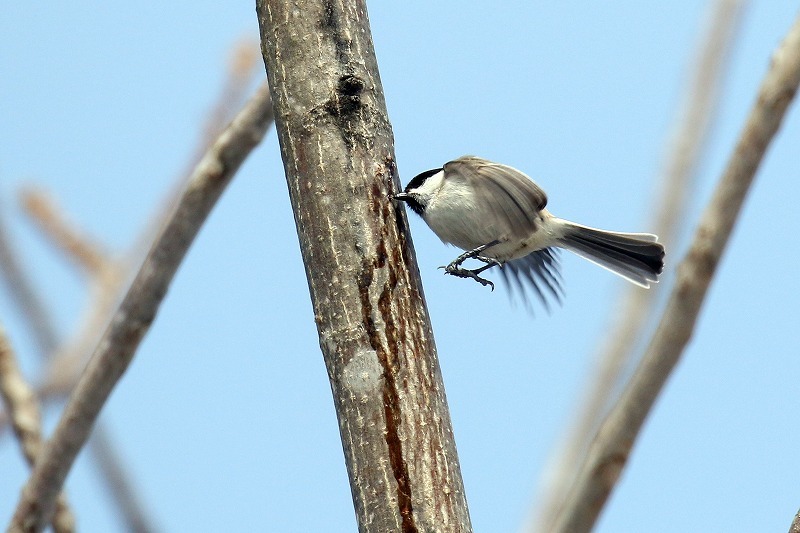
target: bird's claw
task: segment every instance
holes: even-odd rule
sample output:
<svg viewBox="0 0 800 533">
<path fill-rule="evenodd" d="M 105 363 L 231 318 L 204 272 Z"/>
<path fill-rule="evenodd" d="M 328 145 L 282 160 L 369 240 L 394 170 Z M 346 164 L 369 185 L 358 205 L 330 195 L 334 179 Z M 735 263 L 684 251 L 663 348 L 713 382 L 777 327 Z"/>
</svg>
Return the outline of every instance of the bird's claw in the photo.
<svg viewBox="0 0 800 533">
<path fill-rule="evenodd" d="M 462 278 L 470 278 L 478 282 L 484 286 L 490 286 L 491 290 L 494 291 L 494 283 L 486 279 L 479 276 L 480 273 L 494 266 L 502 266 L 502 263 L 496 259 L 479 255 L 484 250 L 498 243 L 500 241 L 495 241 L 466 252 L 457 257 L 450 265 L 438 267 L 445 270 L 445 274 L 447 274 Z M 471 258 L 487 263 L 483 266 L 473 270 L 461 268 L 461 265 L 464 261 Z"/>
<path fill-rule="evenodd" d="M 494 290 L 494 283 L 491 281 L 479 276 L 477 270 L 483 270 L 481 269 L 471 270 L 462 268 L 451 263 L 450 265 L 438 267 L 445 270 L 445 274 L 447 274 L 462 278 L 470 278 L 478 282 L 484 286 L 489 286 L 492 291 Z"/>
</svg>

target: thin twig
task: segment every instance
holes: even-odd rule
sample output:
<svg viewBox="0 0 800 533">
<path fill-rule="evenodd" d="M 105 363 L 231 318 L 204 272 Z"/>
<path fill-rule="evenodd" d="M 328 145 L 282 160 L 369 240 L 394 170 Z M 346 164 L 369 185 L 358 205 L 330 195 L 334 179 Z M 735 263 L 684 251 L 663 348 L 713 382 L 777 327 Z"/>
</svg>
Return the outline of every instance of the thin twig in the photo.
<svg viewBox="0 0 800 533">
<path fill-rule="evenodd" d="M 81 270 L 93 275 L 98 275 L 108 267 L 107 254 L 95 240 L 77 230 L 63 215 L 52 198 L 40 190 L 32 189 L 26 189 L 21 192 L 22 203 L 26 211 L 37 224 L 43 233 L 55 246 L 64 250 L 67 258 L 77 263 Z"/>
<path fill-rule="evenodd" d="M 105 425 L 97 423 L 88 442 L 88 447 L 100 474 L 122 515 L 126 530 L 132 533 L 143 533 L 155 531 L 150 520 L 143 511 L 143 507 L 137 496 L 137 492 L 130 482 L 131 477 L 124 467 L 124 463 L 118 457 L 117 450 Z"/>
<path fill-rule="evenodd" d="M 122 296 L 124 282 L 130 275 L 127 271 L 128 264 L 123 261 L 108 261 L 107 267 L 97 272 L 90 280 L 91 304 L 83 316 L 79 325 L 68 341 L 63 342 L 50 359 L 37 389 L 41 398 L 60 398 L 69 394 L 78 380 L 87 360 L 109 322 Z"/>
<path fill-rule="evenodd" d="M 674 250 L 677 237 L 686 226 L 686 201 L 693 186 L 698 166 L 716 114 L 719 91 L 743 8 L 744 0 L 718 0 L 711 11 L 710 23 L 701 45 L 699 57 L 693 68 L 685 102 L 668 150 L 667 162 L 660 180 L 661 188 L 654 202 L 656 214 L 652 229 L 669 250 Z M 644 291 L 637 287 L 626 287 L 612 331 L 604 336 L 606 340 L 601 348 L 592 377 L 569 431 L 547 470 L 539 493 L 542 499 L 531 530 L 548 532 L 576 474 L 576 470 L 590 443 L 591 439 L 631 366 L 641 337 L 654 312 L 657 299 L 654 291 Z"/>
<path fill-rule="evenodd" d="M 191 161 L 192 167 L 187 169 L 186 176 L 190 174 L 193 167 L 234 116 L 237 110 L 241 108 L 246 98 L 247 90 L 251 85 L 255 73 L 260 71 L 263 77 L 263 70 L 257 68 L 262 65 L 258 42 L 248 38 L 244 38 L 234 47 L 228 62 L 228 75 L 220 94 L 206 121 L 202 136 L 195 152 L 195 156 Z"/>
<path fill-rule="evenodd" d="M 42 446 L 41 425 L 41 415 L 37 399 L 33 391 L 23 376 L 18 365 L 9 340 L 1 323 L 0 325 L 0 393 L 3 399 L 6 411 L 9 415 L 13 428 L 21 447 L 25 458 L 29 466 L 33 466 L 38 456 Z M 72 533 L 75 529 L 75 520 L 63 493 L 57 497 L 55 513 L 52 521 L 53 529 L 58 533 Z"/>
<path fill-rule="evenodd" d="M 141 340 L 154 320 L 158 308 L 176 271 L 198 231 L 224 189 L 242 162 L 263 137 L 272 121 L 272 107 L 267 87 L 263 85 L 199 163 L 172 216 L 164 227 L 107 329 L 85 371 L 74 390 L 52 437 L 45 448 L 23 490 L 10 527 L 20 531 L 41 531 L 53 511 L 55 499 L 79 451 L 84 444 L 101 409 L 113 388 L 128 366 Z"/>
<path fill-rule="evenodd" d="M 8 288 L 9 293 L 26 319 L 25 323 L 29 325 L 40 353 L 50 355 L 57 345 L 57 334 L 51 318 L 42 300 L 34 289 L 18 259 L 18 255 L 12 246 L 9 235 L 4 223 L 2 210 L 0 210 L 0 270 Z"/>
<path fill-rule="evenodd" d="M 625 466 L 631 449 L 646 418 L 669 375 L 676 365 L 692 334 L 706 294 L 756 172 L 800 84 L 800 17 L 798 17 L 786 38 L 773 56 L 771 66 L 760 88 L 757 101 L 751 111 L 737 144 L 713 196 L 702 217 L 689 252 L 678 268 L 676 282 L 661 320 L 640 364 L 620 398 L 598 431 L 553 532 L 583 532 L 591 529 Z"/>
</svg>

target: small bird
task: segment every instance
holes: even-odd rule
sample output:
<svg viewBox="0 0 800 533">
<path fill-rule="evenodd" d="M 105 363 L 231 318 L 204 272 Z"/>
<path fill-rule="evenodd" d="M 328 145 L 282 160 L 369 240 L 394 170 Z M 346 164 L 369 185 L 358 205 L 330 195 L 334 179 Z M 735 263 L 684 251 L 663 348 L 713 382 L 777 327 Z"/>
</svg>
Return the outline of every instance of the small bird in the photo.
<svg viewBox="0 0 800 533">
<path fill-rule="evenodd" d="M 464 156 L 446 163 L 442 167 L 422 172 L 411 180 L 402 192 L 393 197 L 404 202 L 427 223 L 430 228 L 442 241 L 466 251 L 444 268 L 446 274 L 473 279 L 485 286 L 495 286 L 479 274 L 497 265 L 506 279 L 511 275 L 521 289 L 526 281 L 547 307 L 547 301 L 541 285 L 559 301 L 562 291 L 556 248 L 566 249 L 644 288 L 657 281 L 663 269 L 665 251 L 655 235 L 646 233 L 619 233 L 583 226 L 554 216 L 546 209 L 547 197 L 544 191 L 524 173 L 512 167 L 473 156 Z M 461 266 L 469 258 L 486 263 L 479 268 L 467 269 Z"/>
</svg>

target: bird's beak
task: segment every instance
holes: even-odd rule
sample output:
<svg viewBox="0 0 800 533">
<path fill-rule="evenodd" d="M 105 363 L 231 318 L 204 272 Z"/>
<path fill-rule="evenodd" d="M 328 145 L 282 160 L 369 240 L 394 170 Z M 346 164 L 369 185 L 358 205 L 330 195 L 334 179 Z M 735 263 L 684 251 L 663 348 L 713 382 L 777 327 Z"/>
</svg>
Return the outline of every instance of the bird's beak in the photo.
<svg viewBox="0 0 800 533">
<path fill-rule="evenodd" d="M 396 200 L 405 201 L 409 200 L 411 198 L 410 195 L 404 192 L 402 192 L 397 194 L 392 197 Z"/>
</svg>

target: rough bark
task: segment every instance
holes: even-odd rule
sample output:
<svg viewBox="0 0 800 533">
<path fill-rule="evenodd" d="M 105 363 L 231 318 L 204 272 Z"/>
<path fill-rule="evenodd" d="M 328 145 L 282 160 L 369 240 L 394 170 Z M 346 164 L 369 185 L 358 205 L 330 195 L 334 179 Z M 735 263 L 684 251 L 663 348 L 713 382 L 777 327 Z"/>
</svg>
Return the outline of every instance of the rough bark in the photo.
<svg viewBox="0 0 800 533">
<path fill-rule="evenodd" d="M 790 527 L 789 533 L 800 533 L 800 511 L 798 511 L 798 512 L 795 516 L 793 521 Z"/>
<path fill-rule="evenodd" d="M 256 0 L 263 52 L 273 98 L 277 129 L 323 355 L 329 375 L 359 527 L 359 531 L 471 531 L 470 523 L 440 370 L 404 212 L 389 197 L 398 187 L 392 137 L 363 1 Z"/>
</svg>

